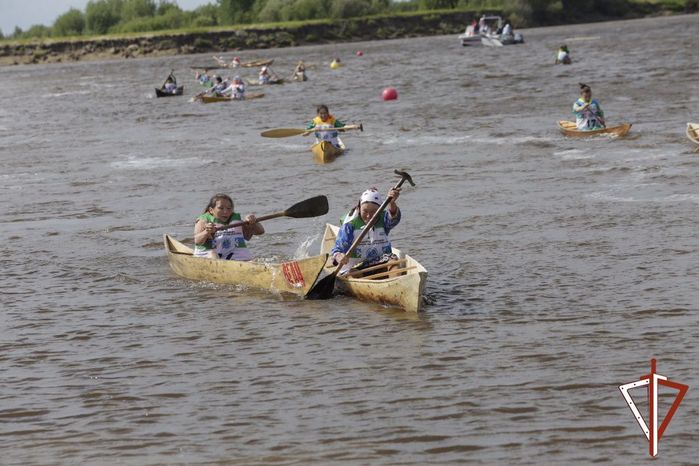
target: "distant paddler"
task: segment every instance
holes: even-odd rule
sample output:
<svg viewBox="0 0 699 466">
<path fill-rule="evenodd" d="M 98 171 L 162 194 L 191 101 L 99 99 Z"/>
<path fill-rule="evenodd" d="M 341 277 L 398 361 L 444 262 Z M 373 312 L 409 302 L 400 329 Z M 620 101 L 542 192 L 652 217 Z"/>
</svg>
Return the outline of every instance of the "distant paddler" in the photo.
<svg viewBox="0 0 699 466">
<path fill-rule="evenodd" d="M 317 115 L 306 127 L 308 133 L 303 135 L 306 135 L 313 131 L 317 143 L 324 141 L 331 143 L 335 147 L 344 149 L 344 145 L 339 138 L 339 132 L 335 129 L 345 127 L 346 125 L 329 113 L 328 105 L 322 104 L 316 108 Z"/>
<path fill-rule="evenodd" d="M 236 75 L 232 80 L 228 88 L 223 91 L 223 95 L 230 96 L 234 100 L 245 100 L 245 84 L 240 76 Z"/>
<path fill-rule="evenodd" d="M 283 79 L 279 79 L 275 73 L 271 69 L 268 65 L 263 65 L 260 69 L 258 77 L 258 84 L 261 85 L 278 84 L 283 83 Z"/>
<path fill-rule="evenodd" d="M 292 78 L 295 81 L 307 81 L 306 69 L 305 65 L 303 61 L 299 61 L 295 68 L 293 73 Z"/>
<path fill-rule="evenodd" d="M 343 65 L 340 58 L 338 57 L 337 57 L 330 63 L 330 67 L 331 69 L 335 69 L 339 68 Z"/>
<path fill-rule="evenodd" d="M 167 93 L 174 94 L 177 92 L 177 84 L 176 79 L 172 72 L 170 72 L 163 85 L 161 88 L 162 91 Z"/>
<path fill-rule="evenodd" d="M 568 49 L 567 45 L 563 44 L 559 48 L 557 52 L 556 61 L 555 59 L 555 64 L 571 64 L 572 62 L 570 55 L 569 49 Z"/>
<path fill-rule="evenodd" d="M 590 86 L 579 82 L 580 90 L 580 96 L 573 105 L 573 112 L 576 117 L 576 126 L 579 131 L 590 131 L 606 128 L 604 113 L 599 103 L 596 99 L 592 99 L 592 94 Z"/>
<path fill-rule="evenodd" d="M 214 85 L 211 78 L 208 73 L 208 69 L 204 69 L 203 72 L 199 72 L 199 70 L 195 70 L 195 80 L 197 80 L 201 86 L 206 87 L 211 87 Z"/>
</svg>

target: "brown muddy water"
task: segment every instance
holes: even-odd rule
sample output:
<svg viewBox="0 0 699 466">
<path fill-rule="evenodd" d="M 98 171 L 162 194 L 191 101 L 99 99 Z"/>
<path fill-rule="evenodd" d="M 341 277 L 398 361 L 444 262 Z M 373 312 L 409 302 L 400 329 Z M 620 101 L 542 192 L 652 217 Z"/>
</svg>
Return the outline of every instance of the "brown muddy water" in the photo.
<svg viewBox="0 0 699 466">
<path fill-rule="evenodd" d="M 0 68 L 0 228 L 2 232 L 0 443 L 3 465 L 91 464 L 100 465 L 282 465 L 627 464 L 648 461 L 647 442 L 616 386 L 648 374 L 650 358 L 658 359 L 658 372 L 691 388 L 659 444 L 662 464 L 691 464 L 699 459 L 699 324 L 698 156 L 684 134 L 686 122 L 699 120 L 698 15 L 524 30 L 526 44 L 501 48 L 462 48 L 453 36 L 243 52 L 242 59 L 277 58 L 272 69 L 285 76 L 300 58 L 311 64 L 308 82 L 265 88 L 265 99 L 205 106 L 187 101 L 197 90 L 188 66 L 213 62 L 209 55 Z M 170 273 L 161 242 L 163 232 L 190 239 L 193 221 L 213 192 L 230 192 L 242 213 L 270 214 L 319 193 L 329 196 L 331 211 L 319 219 L 277 219 L 266 222 L 267 234 L 251 241 L 256 256 L 277 260 L 317 253 L 324 222 L 335 222 L 369 185 L 388 191 L 396 167 L 410 172 L 418 186 L 405 189 L 399 201 L 404 219 L 392 235 L 394 244 L 418 259 L 429 271 L 427 293 L 431 303 L 419 316 L 338 296 L 331 301 L 304 301 L 226 286 L 186 281 Z M 275 127 L 299 127 L 313 116 L 319 102 L 346 123 L 363 122 L 366 131 L 345 136 L 350 151 L 331 165 L 314 165 L 306 138 L 263 139 L 259 131 Z M 557 131 L 556 121 L 570 118 L 579 80 L 590 84 L 612 124 L 629 120 L 634 126 L 626 139 L 565 140 Z M 172 67 L 185 88 L 185 97 L 155 99 L 153 91 Z M 570 47 L 574 65 L 553 66 L 554 52 L 562 42 Z M 388 85 L 398 88 L 399 100 L 383 103 L 379 93 Z M 333 71 L 327 65 L 337 55 L 346 65 Z M 635 395 L 645 413 L 644 391 Z M 671 391 L 660 400 L 669 406 Z"/>
</svg>

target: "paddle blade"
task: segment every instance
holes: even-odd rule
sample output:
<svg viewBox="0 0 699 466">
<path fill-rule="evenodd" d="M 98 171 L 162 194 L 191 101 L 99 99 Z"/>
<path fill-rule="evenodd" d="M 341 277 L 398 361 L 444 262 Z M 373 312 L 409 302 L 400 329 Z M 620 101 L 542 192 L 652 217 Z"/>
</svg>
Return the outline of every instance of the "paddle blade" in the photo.
<svg viewBox="0 0 699 466">
<path fill-rule="evenodd" d="M 321 300 L 330 299 L 333 294 L 335 284 L 336 274 L 330 274 L 316 282 L 316 283 L 306 295 L 306 298 L 312 300 Z"/>
<path fill-rule="evenodd" d="M 264 131 L 260 133 L 262 137 L 275 138 L 281 138 L 293 136 L 300 135 L 306 132 L 306 129 L 284 128 L 273 129 Z"/>
<path fill-rule="evenodd" d="M 327 197 L 323 195 L 320 195 L 300 202 L 292 206 L 283 213 L 286 217 L 300 218 L 317 217 L 326 214 L 329 209 Z"/>
</svg>

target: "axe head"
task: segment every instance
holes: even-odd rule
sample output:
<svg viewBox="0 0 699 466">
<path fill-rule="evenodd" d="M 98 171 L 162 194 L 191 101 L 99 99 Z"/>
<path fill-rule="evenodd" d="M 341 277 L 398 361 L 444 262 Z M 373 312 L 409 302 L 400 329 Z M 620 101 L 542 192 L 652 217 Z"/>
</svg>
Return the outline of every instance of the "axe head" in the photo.
<svg viewBox="0 0 699 466">
<path fill-rule="evenodd" d="M 398 184 L 402 184 L 403 181 L 408 181 L 411 186 L 415 186 L 415 184 L 412 179 L 412 178 L 408 173 L 404 171 L 400 171 L 396 169 L 395 168 L 394 173 L 397 175 L 401 177 L 401 182 Z"/>
</svg>

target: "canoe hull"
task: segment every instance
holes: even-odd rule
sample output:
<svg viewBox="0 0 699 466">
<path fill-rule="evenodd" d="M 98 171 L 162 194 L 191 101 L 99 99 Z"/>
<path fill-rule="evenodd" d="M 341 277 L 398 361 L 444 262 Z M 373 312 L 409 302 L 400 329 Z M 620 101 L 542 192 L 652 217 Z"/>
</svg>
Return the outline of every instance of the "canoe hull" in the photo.
<svg viewBox="0 0 699 466">
<path fill-rule="evenodd" d="M 183 95 L 184 90 L 184 86 L 178 86 L 176 89 L 175 93 L 166 92 L 161 89 L 155 88 L 156 97 L 167 97 L 178 96 Z"/>
<path fill-rule="evenodd" d="M 280 293 L 287 293 L 304 297 L 315 283 L 327 260 L 327 254 L 320 255 L 279 264 L 272 264 L 256 262 L 231 261 L 202 258 L 192 256 L 193 250 L 166 234 L 163 239 L 170 267 L 177 275 L 190 279 L 217 283 L 237 285 Z"/>
<path fill-rule="evenodd" d="M 311 146 L 311 152 L 313 153 L 315 161 L 320 164 L 325 164 L 334 161 L 336 157 L 343 154 L 345 149 L 344 145 L 340 140 L 341 147 L 336 147 L 331 143 L 327 141 L 321 141 Z"/>
<path fill-rule="evenodd" d="M 386 278 L 373 279 L 353 278 L 338 275 L 335 283 L 336 289 L 339 293 L 349 295 L 363 301 L 372 302 L 401 308 L 408 312 L 420 312 L 423 307 L 423 296 L 427 278 L 427 270 L 414 259 L 393 247 L 393 253 L 406 261 L 405 267 L 410 269 L 403 275 Z M 321 247 L 321 254 L 328 254 L 334 245 L 339 227 L 327 223 Z M 325 272 L 331 273 L 335 267 L 328 267 Z"/>
<path fill-rule="evenodd" d="M 203 103 L 210 103 L 223 102 L 234 101 L 251 100 L 264 97 L 264 93 L 250 93 L 246 94 L 244 99 L 235 99 L 231 97 L 221 96 L 201 96 L 200 98 Z"/>
<path fill-rule="evenodd" d="M 699 123 L 687 123 L 687 127 L 686 132 L 687 136 L 690 140 L 691 141 L 696 144 L 699 144 Z"/>
<path fill-rule="evenodd" d="M 577 130 L 575 122 L 569 121 L 559 121 L 559 128 L 564 135 L 568 137 L 589 137 L 601 135 L 610 135 L 618 137 L 624 136 L 629 132 L 632 125 L 631 123 L 625 123 L 615 126 L 597 130 L 583 131 Z"/>
</svg>

